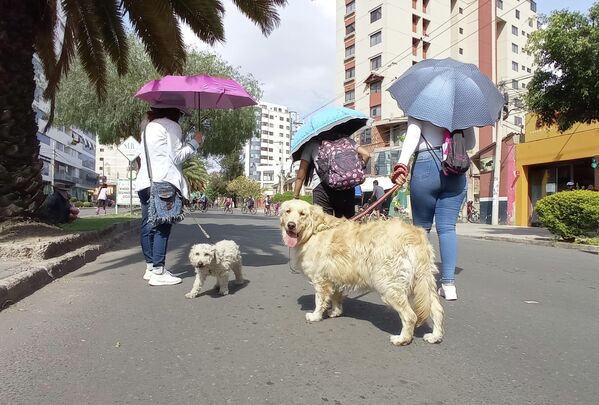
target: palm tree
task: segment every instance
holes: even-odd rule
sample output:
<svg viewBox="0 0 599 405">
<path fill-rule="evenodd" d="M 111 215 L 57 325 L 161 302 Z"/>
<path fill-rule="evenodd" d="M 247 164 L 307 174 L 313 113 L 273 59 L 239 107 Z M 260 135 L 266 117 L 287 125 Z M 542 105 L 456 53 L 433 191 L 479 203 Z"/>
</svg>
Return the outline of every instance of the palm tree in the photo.
<svg viewBox="0 0 599 405">
<path fill-rule="evenodd" d="M 184 177 L 189 187 L 189 192 L 201 191 L 205 191 L 209 178 L 208 173 L 205 167 L 203 162 L 200 158 L 196 156 L 184 162 L 183 171 Z"/>
<path fill-rule="evenodd" d="M 107 58 L 116 65 L 119 75 L 127 72 L 127 35 L 125 25 L 125 17 L 142 41 L 156 69 L 162 74 L 180 73 L 185 62 L 185 51 L 179 21 L 186 23 L 202 41 L 212 44 L 225 40 L 223 25 L 224 8 L 220 0 L 47 0 L 3 0 L 0 22 L 0 119 L 0 220 L 20 216 L 33 216 L 43 200 L 41 169 L 36 123 L 32 105 L 34 98 L 35 84 L 32 60 L 36 51 L 48 82 L 44 95 L 51 101 L 50 123 L 54 112 L 54 99 L 60 80 L 68 71 L 75 56 L 79 57 L 90 80 L 96 87 L 98 97 L 102 98 L 106 91 Z M 233 0 L 234 4 L 267 35 L 279 24 L 277 7 L 286 5 L 287 0 Z M 55 50 L 57 36 L 60 44 L 57 54 Z"/>
</svg>

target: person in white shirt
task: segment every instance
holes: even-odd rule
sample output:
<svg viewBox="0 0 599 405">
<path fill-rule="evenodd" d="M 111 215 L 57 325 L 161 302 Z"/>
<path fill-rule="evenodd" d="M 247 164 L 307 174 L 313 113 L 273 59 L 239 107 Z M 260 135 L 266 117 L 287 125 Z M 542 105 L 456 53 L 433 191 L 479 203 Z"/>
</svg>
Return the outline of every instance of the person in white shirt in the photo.
<svg viewBox="0 0 599 405">
<path fill-rule="evenodd" d="M 181 279 L 170 274 L 165 268 L 166 254 L 172 223 L 164 223 L 154 226 L 148 220 L 148 216 L 151 184 L 148 172 L 148 163 L 146 159 L 146 147 L 153 182 L 164 182 L 169 183 L 177 189 L 185 199 L 189 199 L 189 190 L 182 171 L 184 161 L 192 157 L 197 151 L 203 139 L 202 134 L 197 132 L 194 139 L 184 142 L 181 128 L 178 122 L 184 112 L 183 108 L 163 105 L 159 107 L 153 107 L 148 114 L 149 122 L 143 131 L 140 169 L 136 181 L 136 190 L 140 199 L 142 211 L 141 245 L 146 264 L 146 270 L 143 277 L 151 286 L 180 284 Z"/>
<path fill-rule="evenodd" d="M 409 172 L 408 165 L 410 158 L 415 154 L 410 181 L 410 196 L 412 211 L 413 223 L 429 232 L 434 220 L 438 234 L 442 265 L 441 272 L 441 286 L 438 293 L 447 300 L 457 300 L 457 291 L 455 285 L 455 268 L 457 260 L 457 238 L 455 229 L 459 212 L 467 192 L 467 180 L 465 174 L 453 175 L 445 175 L 441 167 L 442 151 L 445 129 L 436 126 L 429 122 L 408 117 L 408 128 L 398 163 L 394 168 L 394 173 L 390 176 L 394 182 L 401 185 L 405 183 Z M 475 145 L 475 137 L 473 128 L 463 130 L 467 149 L 472 149 Z"/>
<path fill-rule="evenodd" d="M 107 184 L 102 184 L 102 185 L 99 190 L 98 194 L 97 203 L 96 215 L 99 215 L 100 211 L 100 208 L 102 208 L 104 212 L 104 214 L 106 214 L 107 192 Z"/>
</svg>

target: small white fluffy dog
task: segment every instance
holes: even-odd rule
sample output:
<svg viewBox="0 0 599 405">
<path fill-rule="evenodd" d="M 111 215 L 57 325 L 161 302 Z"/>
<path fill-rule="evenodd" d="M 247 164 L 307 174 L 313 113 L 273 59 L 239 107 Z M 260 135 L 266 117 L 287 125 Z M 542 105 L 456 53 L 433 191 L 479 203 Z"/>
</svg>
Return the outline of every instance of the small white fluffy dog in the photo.
<svg viewBox="0 0 599 405">
<path fill-rule="evenodd" d="M 379 293 L 383 302 L 398 312 L 402 322 L 401 334 L 389 337 L 393 345 L 406 345 L 412 341 L 414 329 L 431 317 L 433 322 L 433 331 L 424 335 L 424 340 L 430 343 L 442 342 L 443 334 L 443 309 L 439 301 L 434 275 L 438 272 L 434 260 L 434 252 L 423 229 L 405 223 L 399 220 L 377 221 L 361 224 L 325 214 L 321 208 L 299 200 L 293 200 L 282 203 L 280 224 L 284 243 L 291 248 L 291 260 L 309 279 L 315 290 L 315 310 L 306 314 L 306 320 L 310 322 L 321 321 L 330 303 L 329 317 L 341 316 L 344 296 L 353 291 L 375 290 Z"/>
<path fill-rule="evenodd" d="M 196 277 L 191 291 L 184 295 L 188 298 L 196 298 L 200 293 L 203 285 L 208 275 L 216 276 L 217 282 L 215 286 L 221 295 L 227 295 L 228 291 L 229 271 L 234 272 L 236 284 L 243 284 L 241 253 L 239 247 L 235 242 L 228 240 L 224 240 L 213 244 L 197 244 L 192 246 L 189 254 L 189 258 L 191 263 L 195 269 Z"/>
</svg>

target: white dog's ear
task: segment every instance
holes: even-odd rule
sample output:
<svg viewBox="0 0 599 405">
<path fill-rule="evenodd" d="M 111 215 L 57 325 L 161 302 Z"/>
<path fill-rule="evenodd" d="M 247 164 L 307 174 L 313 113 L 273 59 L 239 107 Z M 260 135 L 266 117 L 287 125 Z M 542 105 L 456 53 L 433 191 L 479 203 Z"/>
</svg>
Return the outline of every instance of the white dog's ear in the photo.
<svg viewBox="0 0 599 405">
<path fill-rule="evenodd" d="M 316 233 L 330 228 L 330 225 L 328 219 L 328 215 L 324 213 L 322 207 L 315 205 L 310 205 L 310 216 L 312 220 L 314 232 Z"/>
</svg>

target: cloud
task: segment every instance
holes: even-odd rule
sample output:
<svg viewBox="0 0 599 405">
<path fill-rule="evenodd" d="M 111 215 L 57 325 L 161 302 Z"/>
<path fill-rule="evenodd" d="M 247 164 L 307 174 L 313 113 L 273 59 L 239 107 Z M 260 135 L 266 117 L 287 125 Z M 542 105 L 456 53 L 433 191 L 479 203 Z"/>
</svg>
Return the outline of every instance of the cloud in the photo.
<svg viewBox="0 0 599 405">
<path fill-rule="evenodd" d="M 225 4 L 226 12 L 224 23 L 225 27 L 226 43 L 211 47 L 200 42 L 187 26 L 183 30 L 186 43 L 202 49 L 210 49 L 244 73 L 251 73 L 261 82 L 264 95 L 262 100 L 286 106 L 291 110 L 299 112 L 302 116 L 318 108 L 335 97 L 334 79 L 335 69 L 335 0 L 291 0 L 286 8 L 280 10 L 281 25 L 267 37 L 227 0 Z"/>
</svg>

